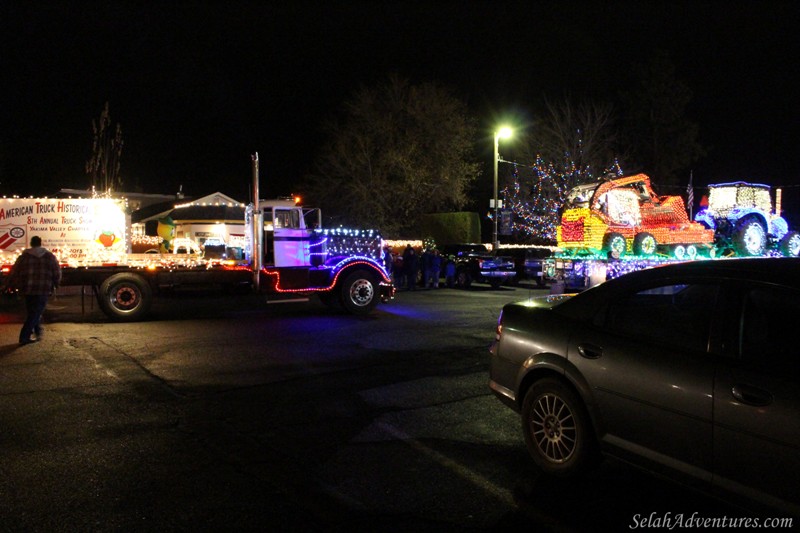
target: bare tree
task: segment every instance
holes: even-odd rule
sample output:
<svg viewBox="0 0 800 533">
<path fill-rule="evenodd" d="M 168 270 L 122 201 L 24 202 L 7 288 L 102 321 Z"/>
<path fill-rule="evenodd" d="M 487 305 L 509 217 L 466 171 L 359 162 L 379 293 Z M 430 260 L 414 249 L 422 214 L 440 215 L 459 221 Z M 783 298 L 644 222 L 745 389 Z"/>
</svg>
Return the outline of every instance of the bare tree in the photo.
<svg viewBox="0 0 800 533">
<path fill-rule="evenodd" d="M 699 126 L 686 116 L 686 109 L 693 96 L 689 87 L 677 78 L 674 64 L 666 53 L 657 53 L 647 64 L 641 65 L 634 70 L 637 77 L 636 86 L 621 95 L 625 108 L 624 125 L 625 140 L 632 149 L 632 157 L 637 167 L 652 175 L 654 182 L 660 185 L 660 189 L 682 187 L 692 163 L 705 153 L 704 149 L 698 142 Z"/>
<path fill-rule="evenodd" d="M 577 182 L 571 185 L 578 185 L 583 176 L 592 176 L 622 157 L 618 150 L 614 108 L 611 104 L 583 101 L 577 104 L 565 98 L 561 103 L 545 102 L 546 114 L 537 122 L 528 142 L 529 152 L 526 159 L 534 162 L 538 157 L 564 170 L 573 169 L 577 172 L 571 172 Z"/>
<path fill-rule="evenodd" d="M 106 102 L 98 121 L 92 120 L 93 140 L 91 158 L 87 161 L 85 169 L 91 185 L 94 190 L 103 193 L 120 188 L 122 184 L 120 169 L 120 164 L 123 146 L 122 131 L 119 123 L 112 129 L 108 102 Z"/>
<path fill-rule="evenodd" d="M 617 151 L 617 134 L 614 127 L 615 119 L 614 109 L 610 104 L 585 101 L 577 104 L 567 99 L 557 104 L 546 101 L 544 114 L 523 141 L 522 157 L 513 167 L 513 172 L 502 192 L 505 204 L 513 212 L 512 230 L 517 240 L 540 243 L 551 243 L 555 241 L 556 229 L 559 222 L 559 213 L 567 194 L 574 186 L 597 180 L 608 173 L 621 174 L 620 157 Z"/>
<path fill-rule="evenodd" d="M 476 130 L 464 104 L 444 88 L 434 83 L 413 84 L 393 74 L 388 81 L 373 87 L 362 87 L 346 105 L 341 119 L 328 126 L 329 139 L 318 156 L 314 174 L 308 177 L 306 188 L 307 195 L 336 217 L 336 222 L 378 227 L 385 232 L 397 234 L 412 232 L 421 214 L 432 213 L 461 208 L 466 203 L 468 185 L 479 176 L 479 164 L 471 158 Z"/>
</svg>

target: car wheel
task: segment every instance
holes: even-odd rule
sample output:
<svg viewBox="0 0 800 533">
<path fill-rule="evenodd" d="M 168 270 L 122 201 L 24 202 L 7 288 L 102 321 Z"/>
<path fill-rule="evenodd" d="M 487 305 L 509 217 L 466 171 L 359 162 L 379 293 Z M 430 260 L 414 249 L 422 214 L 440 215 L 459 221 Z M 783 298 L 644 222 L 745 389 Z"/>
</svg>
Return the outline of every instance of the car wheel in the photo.
<svg viewBox="0 0 800 533">
<path fill-rule="evenodd" d="M 537 382 L 529 389 L 524 398 L 522 408 L 522 428 L 527 447 L 535 463 L 544 473 L 559 477 L 571 477 L 586 471 L 597 456 L 597 447 L 587 412 L 578 396 L 559 380 L 547 378 Z"/>
</svg>

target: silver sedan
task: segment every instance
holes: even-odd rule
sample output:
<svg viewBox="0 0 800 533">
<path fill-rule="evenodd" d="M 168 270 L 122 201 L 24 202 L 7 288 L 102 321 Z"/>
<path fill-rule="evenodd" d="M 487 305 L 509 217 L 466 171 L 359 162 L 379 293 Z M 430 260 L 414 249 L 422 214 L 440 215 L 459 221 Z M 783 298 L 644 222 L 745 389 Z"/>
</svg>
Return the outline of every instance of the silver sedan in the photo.
<svg viewBox="0 0 800 533">
<path fill-rule="evenodd" d="M 611 454 L 640 466 L 714 492 L 734 493 L 793 513 L 800 513 L 800 350 L 797 342 L 800 323 L 800 259 L 791 258 L 756 258 L 679 263 L 631 273 L 571 297 L 552 297 L 505 305 L 491 350 L 490 387 L 499 399 L 521 414 L 522 429 L 532 460 L 546 474 L 565 477 L 582 473 L 604 454 Z"/>
</svg>

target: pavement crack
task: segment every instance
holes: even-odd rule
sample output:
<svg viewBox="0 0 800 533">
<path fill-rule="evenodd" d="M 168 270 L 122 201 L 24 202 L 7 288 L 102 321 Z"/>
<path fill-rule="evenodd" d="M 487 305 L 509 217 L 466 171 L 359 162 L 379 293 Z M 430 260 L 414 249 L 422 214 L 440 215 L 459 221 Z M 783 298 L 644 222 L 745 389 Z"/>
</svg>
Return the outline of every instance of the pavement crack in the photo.
<svg viewBox="0 0 800 533">
<path fill-rule="evenodd" d="M 132 363 L 139 372 L 145 375 L 149 380 L 157 385 L 164 391 L 177 398 L 187 399 L 192 396 L 178 390 L 173 387 L 165 380 L 156 374 L 152 372 L 135 357 L 114 345 L 107 342 L 97 337 L 89 337 L 89 339 L 114 351 L 115 353 L 123 356 L 126 363 Z M 107 361 L 100 362 L 94 359 L 113 375 L 119 378 L 126 373 L 122 365 Z"/>
</svg>

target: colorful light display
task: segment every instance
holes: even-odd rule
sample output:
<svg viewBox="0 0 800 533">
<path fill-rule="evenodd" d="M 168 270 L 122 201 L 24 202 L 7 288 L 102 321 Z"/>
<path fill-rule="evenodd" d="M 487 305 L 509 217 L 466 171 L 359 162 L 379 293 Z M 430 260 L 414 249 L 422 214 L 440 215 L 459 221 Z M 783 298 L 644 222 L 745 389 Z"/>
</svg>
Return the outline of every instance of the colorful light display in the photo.
<svg viewBox="0 0 800 533">
<path fill-rule="evenodd" d="M 555 164 L 546 162 L 542 157 L 537 155 L 535 163 L 529 167 L 514 163 L 513 182 L 502 190 L 501 194 L 505 207 L 511 209 L 513 214 L 512 229 L 514 233 L 523 237 L 532 237 L 549 241 L 555 241 L 559 219 L 559 213 L 565 202 L 568 193 L 575 185 L 592 182 L 596 179 L 589 167 L 579 168 L 568 156 L 559 169 Z M 618 176 L 623 175 L 619 163 L 615 161 L 613 165 L 604 171 L 603 175 L 612 174 Z M 522 170 L 531 170 L 531 177 L 524 177 Z"/>
</svg>

